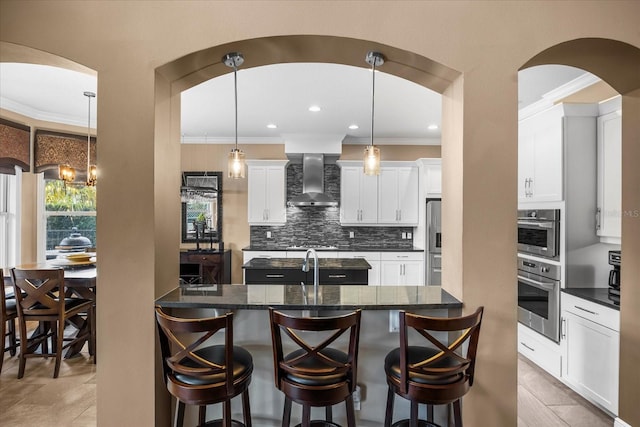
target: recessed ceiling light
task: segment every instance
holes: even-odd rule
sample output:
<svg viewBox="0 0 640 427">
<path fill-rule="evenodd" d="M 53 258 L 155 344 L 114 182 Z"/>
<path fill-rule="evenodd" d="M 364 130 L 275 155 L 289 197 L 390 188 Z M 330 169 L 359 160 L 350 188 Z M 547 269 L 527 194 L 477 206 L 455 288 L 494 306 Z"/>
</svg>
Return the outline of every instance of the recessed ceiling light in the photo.
<svg viewBox="0 0 640 427">
<path fill-rule="evenodd" d="M 277 127 L 277 125 L 272 123 L 271 123 L 267 125 L 267 128 L 272 129 L 276 129 Z"/>
<path fill-rule="evenodd" d="M 431 130 L 436 130 L 438 129 L 438 125 L 434 124 L 432 124 L 428 126 L 428 129 Z"/>
<path fill-rule="evenodd" d="M 360 127 L 356 124 L 350 124 L 348 128 L 352 130 L 358 129 Z"/>
<path fill-rule="evenodd" d="M 321 111 L 321 109 L 320 107 L 316 105 L 311 105 L 313 106 L 310 106 L 308 110 L 312 112 L 317 112 Z"/>
</svg>

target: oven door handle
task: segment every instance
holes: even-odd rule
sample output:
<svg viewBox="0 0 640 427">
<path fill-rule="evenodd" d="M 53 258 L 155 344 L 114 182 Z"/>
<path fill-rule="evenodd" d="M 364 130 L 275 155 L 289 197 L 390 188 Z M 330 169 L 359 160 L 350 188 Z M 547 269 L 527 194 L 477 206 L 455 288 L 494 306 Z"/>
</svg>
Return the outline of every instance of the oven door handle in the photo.
<svg viewBox="0 0 640 427">
<path fill-rule="evenodd" d="M 556 283 L 546 283 L 540 282 L 535 280 L 520 276 L 518 276 L 518 281 L 523 281 L 531 285 L 539 288 L 545 290 L 553 291 L 557 285 Z"/>
<path fill-rule="evenodd" d="M 528 226 L 537 228 L 541 228 L 552 229 L 554 225 L 554 223 L 549 221 L 543 222 L 522 221 L 518 221 L 518 226 Z"/>
</svg>

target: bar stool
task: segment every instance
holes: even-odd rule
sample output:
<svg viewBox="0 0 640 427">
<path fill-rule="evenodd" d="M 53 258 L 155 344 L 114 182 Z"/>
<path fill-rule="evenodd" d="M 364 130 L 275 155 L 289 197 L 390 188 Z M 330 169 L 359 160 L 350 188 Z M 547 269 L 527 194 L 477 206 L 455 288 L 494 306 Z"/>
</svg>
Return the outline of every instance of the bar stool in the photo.
<svg viewBox="0 0 640 427">
<path fill-rule="evenodd" d="M 461 406 L 461 399 L 469 390 L 473 383 L 476 355 L 483 312 L 483 306 L 470 315 L 456 318 L 436 318 L 401 312 L 399 317 L 400 333 L 400 346 L 387 354 L 384 365 L 388 386 L 388 392 L 385 423 L 385 427 L 390 427 L 392 423 L 394 399 L 396 393 L 411 402 L 409 426 L 414 427 L 418 426 L 418 404 L 426 404 L 428 423 L 433 422 L 433 405 L 453 404 L 455 427 L 462 427 Z M 409 346 L 409 328 L 417 332 L 414 336 L 420 335 L 436 347 Z M 449 338 L 454 332 L 458 337 L 448 345 Z M 407 424 L 405 420 L 393 425 Z M 419 422 L 424 426 L 424 421 Z"/>
<path fill-rule="evenodd" d="M 355 427 L 355 418 L 353 395 L 356 385 L 358 351 L 361 310 L 346 315 L 333 317 L 292 317 L 276 311 L 271 307 L 269 311 L 273 346 L 275 385 L 285 396 L 282 426 L 289 427 L 290 421 L 292 400 L 303 406 L 302 427 L 307 427 L 311 425 L 310 415 L 311 407 L 326 407 L 326 422 L 314 421 L 316 425 L 338 426 L 332 420 L 331 406 L 345 401 L 348 427 Z M 334 347 L 328 347 L 348 331 L 349 338 L 346 352 Z M 283 332 L 298 349 L 285 355 L 283 348 Z M 306 336 L 304 332 L 312 332 L 316 340 L 321 339 L 320 343 L 313 345 L 311 336 Z M 324 338 L 318 338 L 319 331 Z"/>
<path fill-rule="evenodd" d="M 206 405 L 219 403 L 223 403 L 223 419 L 216 421 L 216 425 L 220 424 L 227 427 L 241 425 L 238 421 L 231 419 L 231 399 L 242 394 L 244 426 L 251 427 L 251 418 L 248 389 L 253 369 L 253 360 L 251 354 L 244 348 L 233 345 L 233 314 L 229 313 L 216 317 L 187 319 L 170 316 L 164 312 L 161 307 L 155 306 L 162 357 L 164 378 L 167 389 L 177 400 L 174 427 L 183 427 L 185 405 L 199 405 L 199 426 L 205 425 L 206 415 Z M 224 344 L 218 345 L 203 346 L 207 340 L 219 332 L 224 333 Z"/>
</svg>

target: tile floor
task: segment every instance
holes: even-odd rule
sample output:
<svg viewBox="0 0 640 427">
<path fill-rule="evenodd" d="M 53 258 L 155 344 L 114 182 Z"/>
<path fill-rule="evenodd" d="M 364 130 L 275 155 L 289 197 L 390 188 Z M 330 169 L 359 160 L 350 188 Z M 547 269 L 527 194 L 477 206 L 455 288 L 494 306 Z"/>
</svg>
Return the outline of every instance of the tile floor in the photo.
<svg viewBox="0 0 640 427">
<path fill-rule="evenodd" d="M 27 360 L 25 375 L 22 380 L 17 380 L 18 362 L 16 357 L 9 357 L 8 352 L 4 356 L 4 364 L 0 378 L 0 406 L 2 414 L 0 425 L 16 427 L 30 427 L 42 425 L 43 420 L 47 420 L 46 425 L 53 427 L 96 427 L 96 366 L 86 352 L 70 360 L 62 360 L 59 378 L 52 379 L 54 360 L 37 358 Z M 520 355 L 518 366 L 518 427 L 613 427 L 613 419 L 595 407 L 526 359 Z"/>
</svg>

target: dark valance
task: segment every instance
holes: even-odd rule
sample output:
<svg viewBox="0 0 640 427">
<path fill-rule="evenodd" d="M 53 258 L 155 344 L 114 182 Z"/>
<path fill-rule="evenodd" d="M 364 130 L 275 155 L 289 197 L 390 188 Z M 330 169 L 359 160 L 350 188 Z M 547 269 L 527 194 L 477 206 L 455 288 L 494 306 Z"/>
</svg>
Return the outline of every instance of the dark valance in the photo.
<svg viewBox="0 0 640 427">
<path fill-rule="evenodd" d="M 15 166 L 21 167 L 23 171 L 28 172 L 30 169 L 30 127 L 6 120 L 0 118 L 0 173 L 11 174 L 15 174 Z"/>
<path fill-rule="evenodd" d="M 58 166 L 61 164 L 67 164 L 76 169 L 76 180 L 81 179 L 86 179 L 87 159 L 87 136 L 60 133 L 48 131 L 37 130 L 35 136 L 35 146 L 34 150 L 35 164 L 35 173 L 43 172 L 46 178 L 58 178 Z M 96 165 L 97 154 L 96 139 L 92 137 L 90 150 L 91 152 L 91 164 Z"/>
</svg>

